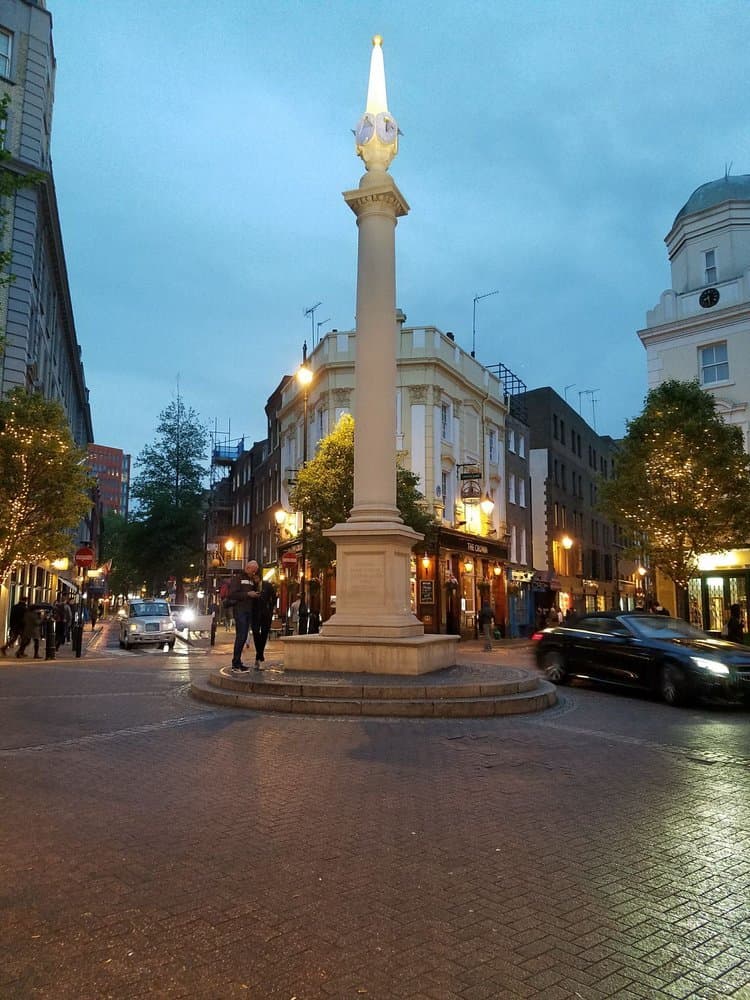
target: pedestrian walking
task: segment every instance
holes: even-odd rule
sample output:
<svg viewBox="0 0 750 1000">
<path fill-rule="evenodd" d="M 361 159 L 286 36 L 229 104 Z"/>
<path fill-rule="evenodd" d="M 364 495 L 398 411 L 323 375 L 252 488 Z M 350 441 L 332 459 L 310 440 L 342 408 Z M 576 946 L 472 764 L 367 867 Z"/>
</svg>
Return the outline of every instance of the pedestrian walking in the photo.
<svg viewBox="0 0 750 1000">
<path fill-rule="evenodd" d="M 299 622 L 300 599 L 298 595 L 290 606 L 288 614 L 288 634 L 293 635 L 298 634 Z"/>
<path fill-rule="evenodd" d="M 60 599 L 58 599 L 53 606 L 52 619 L 54 623 L 55 643 L 56 651 L 65 641 L 66 624 L 65 603 Z"/>
<path fill-rule="evenodd" d="M 70 597 L 64 604 L 65 630 L 64 643 L 70 643 L 71 641 L 72 626 L 74 617 L 74 610 L 72 600 Z"/>
<path fill-rule="evenodd" d="M 6 643 L 2 647 L 2 654 L 6 655 L 9 648 L 12 648 L 16 641 L 22 636 L 25 615 L 28 605 L 28 598 L 22 597 L 12 606 L 9 618 L 9 629 Z"/>
<path fill-rule="evenodd" d="M 39 650 L 41 637 L 42 619 L 41 611 L 33 606 L 26 607 L 24 615 L 23 628 L 19 648 L 16 654 L 16 658 L 24 658 L 26 655 L 25 651 L 31 641 L 33 643 L 34 653 L 33 655 L 35 659 L 42 659 Z"/>
<path fill-rule="evenodd" d="M 487 599 L 484 599 L 481 605 L 479 615 L 479 626 L 485 640 L 484 651 L 492 651 L 492 630 L 494 623 L 494 613 Z"/>
<path fill-rule="evenodd" d="M 93 632 L 98 616 L 98 607 L 95 601 L 91 606 L 90 613 L 91 627 Z"/>
<path fill-rule="evenodd" d="M 244 573 L 235 576 L 229 586 L 227 600 L 233 611 L 235 623 L 235 637 L 232 660 L 232 670 L 241 673 L 247 672 L 249 668 L 242 662 L 242 652 L 247 640 L 251 625 L 254 601 L 258 599 L 259 590 L 258 577 L 258 563 L 253 560 L 246 564 Z"/>
<path fill-rule="evenodd" d="M 730 615 L 727 624 L 727 638 L 730 642 L 742 644 L 743 640 L 744 627 L 740 612 L 740 605 L 736 603 L 730 606 Z"/>
</svg>

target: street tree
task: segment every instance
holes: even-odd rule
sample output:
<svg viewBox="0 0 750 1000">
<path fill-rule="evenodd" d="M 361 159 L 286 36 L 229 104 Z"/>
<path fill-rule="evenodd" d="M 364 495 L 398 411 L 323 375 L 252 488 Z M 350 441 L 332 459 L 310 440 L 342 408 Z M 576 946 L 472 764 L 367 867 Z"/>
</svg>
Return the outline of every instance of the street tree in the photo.
<svg viewBox="0 0 750 1000">
<path fill-rule="evenodd" d="M 61 403 L 16 387 L 0 403 L 0 576 L 2 583 L 15 566 L 71 554 L 71 532 L 92 509 L 91 483 L 85 464 L 86 453 L 77 447 L 71 435 Z"/>
<path fill-rule="evenodd" d="M 330 434 L 320 441 L 316 454 L 304 467 L 298 470 L 296 483 L 290 493 L 290 502 L 297 511 L 305 511 L 307 530 L 307 556 L 315 572 L 328 567 L 335 558 L 335 543 L 323 535 L 323 531 L 348 519 L 354 500 L 354 418 L 345 413 Z M 396 502 L 405 524 L 422 534 L 429 533 L 435 522 L 426 509 L 425 499 L 418 488 L 419 477 L 397 463 L 394 473 L 396 477 Z"/>
<path fill-rule="evenodd" d="M 139 471 L 132 483 L 131 495 L 136 505 L 133 517 L 133 525 L 128 532 L 127 557 L 140 572 L 148 587 L 154 592 L 164 588 L 169 577 L 175 579 L 178 599 L 182 598 L 184 578 L 195 576 L 195 566 L 202 566 L 204 481 L 208 439 L 207 431 L 192 408 L 186 407 L 180 395 L 160 413 L 154 444 L 144 447 L 137 460 Z"/>
<path fill-rule="evenodd" d="M 631 555 L 642 556 L 676 584 L 683 612 L 687 583 L 696 572 L 698 554 L 723 551 L 746 542 L 750 520 L 750 458 L 744 450 L 741 430 L 725 423 L 717 411 L 713 397 L 701 389 L 697 381 L 685 382 L 670 379 L 648 393 L 642 414 L 630 422 L 617 459 L 615 478 L 600 483 L 600 507 L 605 514 L 624 529 Z"/>
<path fill-rule="evenodd" d="M 137 535 L 140 527 L 136 522 L 126 520 L 122 515 L 113 511 L 106 511 L 102 518 L 100 538 L 100 551 L 102 563 L 107 566 L 107 581 L 110 594 L 126 594 L 137 591 L 143 580 L 139 568 L 133 560 L 132 553 L 137 553 L 140 547 Z"/>
</svg>

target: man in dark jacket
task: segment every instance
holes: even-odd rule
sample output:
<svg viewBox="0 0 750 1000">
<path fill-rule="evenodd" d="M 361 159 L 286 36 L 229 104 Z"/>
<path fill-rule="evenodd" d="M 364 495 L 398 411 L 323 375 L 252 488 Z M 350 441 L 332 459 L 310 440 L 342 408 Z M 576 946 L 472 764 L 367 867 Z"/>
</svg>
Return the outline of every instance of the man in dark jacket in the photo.
<svg viewBox="0 0 750 1000">
<path fill-rule="evenodd" d="M 6 655 L 8 648 L 12 648 L 16 641 L 22 635 L 25 614 L 28 604 L 28 599 L 22 596 L 17 603 L 11 607 L 9 619 L 9 631 L 7 641 L 2 647 L 2 654 Z"/>
<path fill-rule="evenodd" d="M 232 672 L 246 673 L 249 668 L 242 663 L 242 651 L 247 639 L 252 620 L 254 603 L 258 598 L 260 589 L 258 579 L 258 562 L 251 561 L 246 564 L 244 572 L 234 577 L 229 587 L 227 600 L 231 603 L 235 622 L 235 638 L 232 661 Z"/>
<path fill-rule="evenodd" d="M 264 661 L 264 652 L 271 626 L 276 600 L 276 590 L 270 582 L 261 578 L 260 572 L 256 570 L 254 580 L 258 588 L 258 596 L 253 605 L 251 625 L 256 655 L 254 667 L 257 671 L 263 668 L 259 665 Z"/>
</svg>

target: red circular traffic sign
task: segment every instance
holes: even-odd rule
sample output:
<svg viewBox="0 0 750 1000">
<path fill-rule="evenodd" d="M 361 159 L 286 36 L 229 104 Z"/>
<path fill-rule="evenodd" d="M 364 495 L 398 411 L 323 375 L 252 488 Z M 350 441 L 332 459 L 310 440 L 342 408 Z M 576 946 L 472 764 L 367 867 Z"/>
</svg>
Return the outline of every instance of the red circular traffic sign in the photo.
<svg viewBox="0 0 750 1000">
<path fill-rule="evenodd" d="M 95 556 L 94 550 L 89 547 L 85 546 L 78 549 L 75 553 L 74 559 L 76 566 L 83 568 L 89 568 L 94 564 Z"/>
</svg>

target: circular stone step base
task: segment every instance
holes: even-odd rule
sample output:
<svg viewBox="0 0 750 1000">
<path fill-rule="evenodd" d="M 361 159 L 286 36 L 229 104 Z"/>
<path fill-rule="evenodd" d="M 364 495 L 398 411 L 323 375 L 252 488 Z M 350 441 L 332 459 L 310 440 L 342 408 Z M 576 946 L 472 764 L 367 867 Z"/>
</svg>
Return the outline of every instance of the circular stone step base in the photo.
<svg viewBox="0 0 750 1000">
<path fill-rule="evenodd" d="M 237 677 L 225 668 L 191 684 L 190 691 L 193 698 L 214 704 L 257 711 L 312 715 L 334 715 L 378 717 L 465 718 L 520 714 L 543 711 L 557 703 L 556 687 L 529 671 L 513 668 L 502 670 L 505 679 L 477 679 L 477 667 L 468 667 L 466 680 L 452 676 L 425 683 L 425 677 L 405 679 L 398 685 L 372 677 L 364 684 L 360 675 L 345 679 L 338 677 L 318 681 L 284 677 L 282 672 L 273 671 L 274 679 L 265 676 Z M 486 671 L 497 678 L 498 671 Z"/>
</svg>

